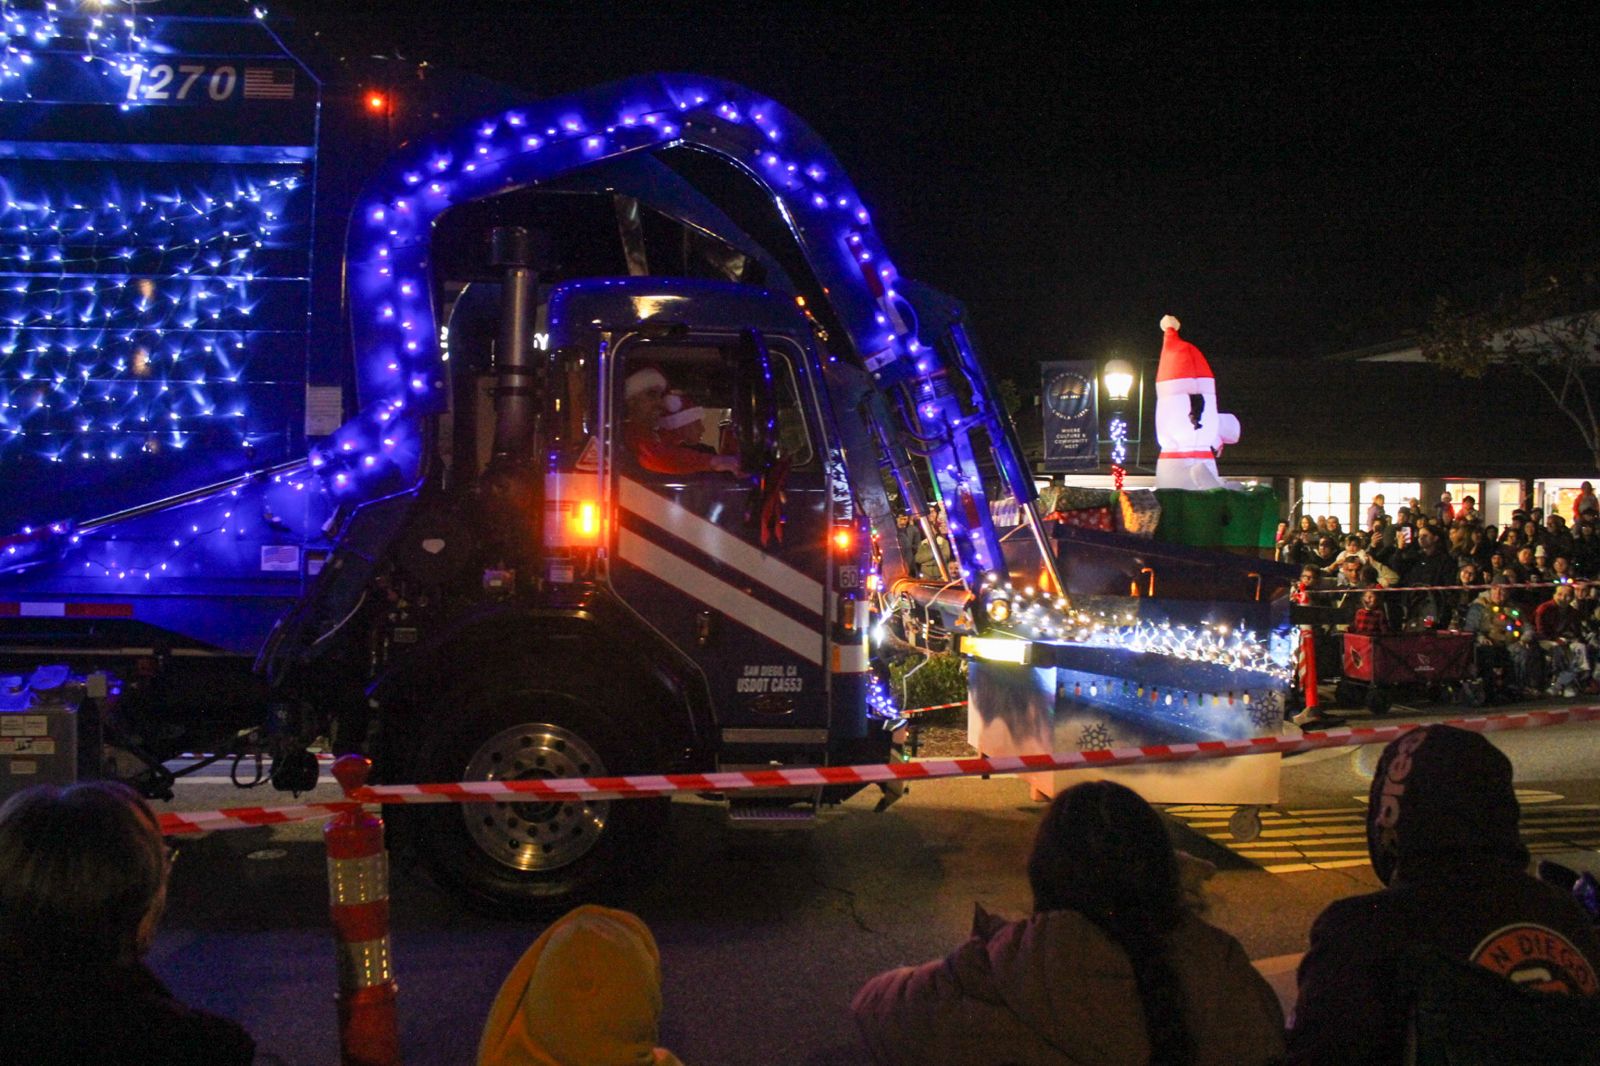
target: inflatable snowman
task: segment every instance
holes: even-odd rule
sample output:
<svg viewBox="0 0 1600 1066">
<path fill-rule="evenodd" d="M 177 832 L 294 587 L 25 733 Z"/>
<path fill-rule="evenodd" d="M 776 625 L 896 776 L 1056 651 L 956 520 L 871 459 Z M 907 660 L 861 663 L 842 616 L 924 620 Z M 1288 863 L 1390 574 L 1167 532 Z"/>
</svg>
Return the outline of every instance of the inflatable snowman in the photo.
<svg viewBox="0 0 1600 1066">
<path fill-rule="evenodd" d="M 1218 410 L 1214 375 L 1201 351 L 1178 335 L 1179 319 L 1167 314 L 1160 323 L 1164 338 L 1156 379 L 1155 427 L 1160 450 L 1157 463 L 1155 484 L 1157 488 L 1200 490 L 1241 488 L 1239 484 L 1220 479 L 1215 459 L 1224 445 L 1238 442 L 1241 427 L 1236 416 Z"/>
</svg>

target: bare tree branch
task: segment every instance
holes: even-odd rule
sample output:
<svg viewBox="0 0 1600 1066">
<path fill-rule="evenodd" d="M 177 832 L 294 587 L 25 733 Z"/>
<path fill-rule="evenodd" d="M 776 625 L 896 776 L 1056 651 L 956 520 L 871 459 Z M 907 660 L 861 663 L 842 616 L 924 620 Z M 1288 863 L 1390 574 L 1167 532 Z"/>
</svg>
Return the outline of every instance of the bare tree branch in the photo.
<svg viewBox="0 0 1600 1066">
<path fill-rule="evenodd" d="M 1482 378 L 1492 366 L 1515 368 L 1539 383 L 1552 402 L 1575 425 L 1595 467 L 1600 472 L 1600 425 L 1590 380 L 1600 369 L 1600 290 L 1593 267 L 1565 272 L 1549 271 L 1529 277 L 1520 292 L 1508 294 L 1488 308 L 1461 310 L 1441 299 L 1419 342 L 1424 359 L 1446 370 L 1471 378 Z"/>
<path fill-rule="evenodd" d="M 1546 379 L 1535 370 L 1525 367 L 1523 371 L 1525 375 L 1531 377 L 1544 388 L 1559 409 L 1571 419 L 1588 449 L 1600 466 L 1600 448 L 1597 449 L 1596 428 L 1592 417 L 1587 424 L 1578 413 L 1568 407 Z"/>
</svg>

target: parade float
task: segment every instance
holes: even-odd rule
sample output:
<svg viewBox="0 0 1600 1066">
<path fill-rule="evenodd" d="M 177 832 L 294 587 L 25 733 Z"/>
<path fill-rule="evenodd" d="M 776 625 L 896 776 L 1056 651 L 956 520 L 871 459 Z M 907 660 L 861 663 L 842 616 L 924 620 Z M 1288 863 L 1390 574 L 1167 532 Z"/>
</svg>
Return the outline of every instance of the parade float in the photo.
<svg viewBox="0 0 1600 1066">
<path fill-rule="evenodd" d="M 1272 543 L 1278 504 L 1270 489 L 1225 481 L 1216 465 L 1223 446 L 1238 442 L 1241 426 L 1218 402 L 1215 376 L 1201 351 L 1179 335 L 1179 320 L 1169 315 L 1160 321 L 1164 338 L 1156 378 L 1155 425 L 1160 449 L 1154 490 L 1058 490 L 1046 504 L 1060 588 L 1048 593 L 997 578 L 985 596 L 1011 596 L 1004 610 L 1021 621 L 1027 650 L 972 639 L 968 740 L 984 755 L 1124 747 L 1277 734 L 1282 728 L 1291 650 L 1285 592 L 1293 574 L 1262 556 Z M 1154 802 L 1232 804 L 1248 808 L 1277 801 L 1279 756 L 1267 755 L 1189 764 L 1036 774 L 1029 779 L 1036 794 L 1050 795 L 1087 772 L 1122 780 Z M 1134 651 L 1140 659 L 1133 669 L 1108 670 L 1102 657 L 1112 647 Z M 1008 666 L 992 660 L 1007 652 L 1015 658 Z"/>
</svg>

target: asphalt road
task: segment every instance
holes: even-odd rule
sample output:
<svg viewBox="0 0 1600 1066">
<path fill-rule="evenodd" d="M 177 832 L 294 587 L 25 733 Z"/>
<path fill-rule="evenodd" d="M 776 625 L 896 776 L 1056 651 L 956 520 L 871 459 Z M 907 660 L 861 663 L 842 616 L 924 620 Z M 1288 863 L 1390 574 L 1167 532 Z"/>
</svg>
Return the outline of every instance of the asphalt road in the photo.
<svg viewBox="0 0 1600 1066">
<path fill-rule="evenodd" d="M 864 1063 L 846 1008 L 860 982 L 883 968 L 940 956 L 967 933 L 973 903 L 1020 916 L 1030 903 L 1022 867 L 1040 806 L 1015 779 L 924 782 L 889 812 L 873 813 L 876 792 L 864 794 L 801 832 L 731 829 L 715 805 L 695 801 L 676 805 L 662 874 L 628 902 L 652 927 L 662 948 L 665 986 L 664 1044 L 695 1066 Z M 335 1063 L 334 969 L 319 826 L 310 824 L 217 833 L 182 844 L 166 923 L 150 961 L 183 999 L 240 1020 L 281 1063 Z M 1288 975 L 1313 917 L 1331 900 L 1378 887 L 1361 853 L 1361 805 L 1377 750 L 1357 749 L 1296 756 L 1284 765 L 1282 803 L 1264 813 L 1263 834 L 1246 846 L 1229 838 L 1226 809 L 1173 808 L 1173 833 L 1183 847 L 1219 865 L 1208 885 L 1209 919 L 1238 936 L 1251 956 Z M 400 992 L 401 1040 L 409 1066 L 470 1063 L 484 1014 L 503 976 L 543 926 L 485 918 L 465 910 L 418 875 L 397 872 L 393 880 L 393 941 Z M 1517 765 L 1530 844 L 1545 855 L 1600 872 L 1600 782 L 1595 781 L 1600 725 L 1578 725 L 1493 737 Z M 189 809 L 278 801 L 259 791 L 243 795 L 224 785 L 186 784 L 175 805 Z M 337 798 L 325 787 L 314 798 Z"/>
</svg>

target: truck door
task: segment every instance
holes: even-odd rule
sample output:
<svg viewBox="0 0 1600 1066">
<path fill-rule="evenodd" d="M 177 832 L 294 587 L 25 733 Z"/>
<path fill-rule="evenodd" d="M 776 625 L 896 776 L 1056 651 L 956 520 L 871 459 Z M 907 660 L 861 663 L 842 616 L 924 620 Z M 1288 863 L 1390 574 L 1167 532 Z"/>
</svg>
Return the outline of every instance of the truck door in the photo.
<svg viewBox="0 0 1600 1066">
<path fill-rule="evenodd" d="M 825 622 L 830 504 L 822 457 L 826 453 L 805 351 L 794 339 L 751 330 L 723 333 L 690 331 L 671 339 L 636 337 L 619 340 L 608 374 L 615 415 L 609 469 L 617 519 L 608 567 L 612 588 L 630 607 L 700 665 L 706 677 L 724 744 L 825 744 L 828 736 Z"/>
</svg>

